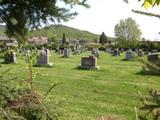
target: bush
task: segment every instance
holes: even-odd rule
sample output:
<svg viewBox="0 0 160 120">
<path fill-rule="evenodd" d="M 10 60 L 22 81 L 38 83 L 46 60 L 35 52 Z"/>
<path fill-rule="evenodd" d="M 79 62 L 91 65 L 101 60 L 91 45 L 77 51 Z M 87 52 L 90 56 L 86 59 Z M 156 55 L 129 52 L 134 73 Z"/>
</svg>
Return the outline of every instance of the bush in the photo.
<svg viewBox="0 0 160 120">
<path fill-rule="evenodd" d="M 137 87 L 136 88 L 140 98 L 140 100 L 142 104 L 143 105 L 138 105 L 138 110 L 137 112 L 137 107 L 135 107 L 136 119 L 137 120 L 159 120 L 160 118 L 160 101 L 159 97 L 160 95 L 160 91 L 157 90 L 152 88 L 153 89 L 148 89 L 148 93 L 149 93 L 148 95 L 144 95 L 139 91 Z"/>
<path fill-rule="evenodd" d="M 0 73 L 0 94 L 0 120 L 4 120 L 8 119 L 8 117 L 13 120 L 18 120 L 19 118 L 27 120 L 42 120 L 42 117 L 46 115 L 42 109 L 40 105 L 39 101 L 36 96 L 38 96 L 39 99 L 40 97 L 36 94 L 38 93 L 33 93 L 33 92 L 28 84 L 22 84 L 22 81 L 13 81 L 5 75 L 11 69 L 8 69 L 2 73 Z"/>
<path fill-rule="evenodd" d="M 92 50 L 94 48 L 100 48 L 102 46 L 100 44 L 92 43 L 88 44 L 87 43 L 86 47 L 88 50 Z"/>
<path fill-rule="evenodd" d="M 142 73 L 150 75 L 160 75 L 160 65 L 159 64 L 155 64 L 143 59 L 139 60 L 144 64 L 142 71 Z"/>
</svg>

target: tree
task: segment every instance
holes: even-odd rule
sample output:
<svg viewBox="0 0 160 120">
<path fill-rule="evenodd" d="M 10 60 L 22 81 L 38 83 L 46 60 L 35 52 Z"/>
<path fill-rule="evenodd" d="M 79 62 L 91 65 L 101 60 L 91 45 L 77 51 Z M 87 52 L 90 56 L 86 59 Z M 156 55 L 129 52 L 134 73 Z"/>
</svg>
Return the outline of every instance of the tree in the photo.
<svg viewBox="0 0 160 120">
<path fill-rule="evenodd" d="M 67 42 L 65 33 L 63 33 L 62 42 L 62 44 L 66 44 Z"/>
<path fill-rule="evenodd" d="M 102 32 L 101 36 L 100 34 L 99 43 L 101 43 L 103 45 L 108 42 L 107 36 L 106 36 L 104 32 Z"/>
<path fill-rule="evenodd" d="M 139 26 L 136 22 L 136 21 L 131 18 L 126 18 L 128 19 L 120 20 L 120 22 L 116 25 L 114 31 L 115 29 L 115 36 L 118 38 L 123 39 L 128 41 L 135 40 L 140 40 L 141 34 L 142 34 L 139 28 Z"/>
<path fill-rule="evenodd" d="M 72 9 L 74 5 L 81 5 L 86 7 L 90 7 L 86 4 L 86 0 L 0 0 L 0 22 L 6 24 L 6 32 L 9 37 L 16 37 L 18 38 L 20 42 L 22 38 L 24 38 L 27 32 L 28 28 L 33 29 L 38 27 L 43 24 L 47 24 L 47 23 L 49 20 L 53 22 L 58 21 L 64 20 L 65 21 L 74 16 L 77 15 L 77 12 L 70 12 L 70 9 Z M 58 6 L 57 2 L 61 2 L 65 3 L 66 6 L 64 7 Z M 69 5 L 70 7 L 70 8 L 68 7 Z"/>
</svg>

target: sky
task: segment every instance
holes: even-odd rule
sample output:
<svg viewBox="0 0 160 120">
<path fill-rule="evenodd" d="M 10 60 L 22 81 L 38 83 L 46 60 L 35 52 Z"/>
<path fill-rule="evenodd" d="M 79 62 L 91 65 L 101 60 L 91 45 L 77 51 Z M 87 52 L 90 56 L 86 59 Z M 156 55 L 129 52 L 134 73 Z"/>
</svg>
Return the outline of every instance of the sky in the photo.
<svg viewBox="0 0 160 120">
<path fill-rule="evenodd" d="M 142 35 L 144 38 L 152 40 L 160 40 L 160 34 L 158 34 L 160 31 L 160 19 L 155 17 L 151 17 L 134 13 L 131 11 L 132 9 L 145 11 L 146 12 L 152 12 L 158 14 L 160 14 L 160 6 L 158 7 L 150 8 L 147 10 L 141 7 L 142 5 L 142 3 L 137 0 L 128 0 L 129 2 L 128 4 L 124 2 L 122 1 L 124 0 L 88 0 L 87 3 L 91 6 L 89 9 L 82 7 L 75 7 L 74 10 L 75 10 L 80 14 L 74 18 L 76 19 L 71 20 L 67 22 L 62 22 L 61 24 L 76 28 L 83 30 L 85 30 L 98 34 L 102 34 L 100 33 L 105 32 L 106 35 L 112 37 L 114 37 L 114 28 L 117 23 L 122 19 L 127 19 L 125 18 L 131 17 L 136 21 L 143 34 Z"/>
</svg>

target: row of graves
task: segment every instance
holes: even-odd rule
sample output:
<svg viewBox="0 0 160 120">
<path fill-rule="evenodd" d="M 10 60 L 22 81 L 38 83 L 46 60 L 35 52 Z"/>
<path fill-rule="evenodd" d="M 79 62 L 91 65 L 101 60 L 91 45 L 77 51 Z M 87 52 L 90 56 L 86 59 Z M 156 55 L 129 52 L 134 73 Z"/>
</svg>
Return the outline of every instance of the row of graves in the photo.
<svg viewBox="0 0 160 120">
<path fill-rule="evenodd" d="M 81 53 L 83 53 L 87 51 L 87 49 L 83 48 L 85 49 L 76 49 L 66 48 L 62 48 L 64 49 L 60 49 L 56 50 L 57 53 L 61 55 L 62 55 L 62 57 L 66 58 L 71 56 L 72 55 L 77 55 Z"/>
<path fill-rule="evenodd" d="M 83 69 L 98 69 L 101 67 L 97 66 L 97 60 L 99 57 L 99 52 L 98 48 L 94 48 L 93 50 L 92 48 L 91 55 L 82 57 L 81 60 L 81 66 L 79 66 Z M 50 66 L 52 64 L 50 63 L 49 62 L 49 50 L 41 50 L 40 55 L 37 60 L 37 64 L 40 65 L 41 65 L 45 64 Z M 131 50 L 133 49 L 130 49 L 126 51 L 125 58 L 127 60 L 132 60 L 136 58 L 137 56 L 142 57 L 144 56 L 144 52 L 140 49 L 138 49 L 134 51 Z M 155 62 L 160 61 L 160 57 L 159 59 L 160 53 L 156 52 L 151 52 L 150 54 L 149 52 L 147 59 L 148 57 L 148 61 L 155 63 Z M 112 52 L 113 56 L 121 56 L 119 55 L 123 52 L 116 49 Z M 70 50 L 68 49 L 64 49 L 64 57 L 69 57 L 70 55 Z"/>
<path fill-rule="evenodd" d="M 160 63 L 160 52 L 159 54 L 158 50 L 152 50 L 151 52 L 149 51 L 144 51 L 140 49 L 137 49 L 133 51 L 134 50 L 130 49 L 128 50 L 124 52 L 126 52 L 125 55 L 125 60 L 132 60 L 138 57 L 144 57 L 142 56 L 147 55 L 147 59 L 148 61 L 156 64 L 156 63 Z M 125 49 L 118 49 L 106 48 L 106 52 L 112 54 L 112 56 L 120 56 L 122 52 L 123 54 L 124 50 Z"/>
<path fill-rule="evenodd" d="M 55 52 L 61 55 L 63 55 L 61 56 L 67 58 L 70 57 L 72 54 L 72 50 L 69 48 L 65 48 L 63 49 L 57 49 Z"/>
<path fill-rule="evenodd" d="M 84 69 L 98 69 L 101 67 L 97 66 L 97 59 L 99 56 L 99 50 L 97 49 L 93 49 L 91 53 L 93 54 L 91 55 L 82 57 L 81 60 L 81 66 L 80 64 L 79 68 Z M 36 65 L 40 66 L 42 65 L 49 66 L 53 65 L 49 62 L 49 50 L 41 50 L 39 57 L 38 56 Z M 64 49 L 63 54 L 64 52 L 64 57 L 69 57 L 70 53 L 69 54 L 70 50 L 68 49 Z"/>
<path fill-rule="evenodd" d="M 93 49 L 92 51 L 92 55 L 82 57 L 81 60 L 81 66 L 80 64 L 79 68 L 84 69 L 98 69 L 101 67 L 97 66 L 97 59 L 99 56 L 99 50 L 97 49 Z M 48 66 L 52 66 L 52 63 L 49 62 L 49 58 L 50 54 L 49 55 L 49 50 L 45 49 L 43 50 L 41 50 L 40 54 L 37 58 L 37 62 L 36 65 L 39 66 L 43 66 L 41 65 Z M 69 57 L 69 53 L 70 55 L 69 51 L 71 50 L 65 49 L 64 50 L 64 57 Z"/>
<path fill-rule="evenodd" d="M 74 42 L 73 40 L 72 46 L 74 47 L 70 48 L 71 47 L 64 48 L 66 47 L 62 48 L 57 48 L 55 52 L 61 55 L 63 55 L 63 57 L 70 57 L 72 55 L 78 55 L 78 54 L 86 52 L 87 50 L 85 47 L 85 41 L 81 40 L 75 40 Z"/>
<path fill-rule="evenodd" d="M 80 64 L 79 68 L 84 69 L 100 69 L 100 68 L 97 64 L 97 60 L 99 57 L 99 50 L 95 48 L 95 50 L 94 48 L 91 52 L 91 55 L 87 56 L 83 56 L 81 59 L 81 66 Z M 37 63 L 33 66 L 44 66 L 51 67 L 53 65 L 50 61 L 50 53 L 49 49 L 42 49 L 37 57 L 36 62 Z M 11 51 L 6 54 L 4 59 L 6 63 L 16 63 L 16 53 L 12 51 Z M 64 57 L 68 57 L 69 55 L 70 54 L 68 49 L 64 49 Z M 29 50 L 25 50 L 23 51 L 25 56 L 29 55 L 30 53 L 31 55 L 31 51 Z"/>
<path fill-rule="evenodd" d="M 92 48 L 91 55 L 85 56 L 84 55 L 81 59 L 81 65 L 79 67 L 82 69 L 97 69 L 101 68 L 97 65 L 97 60 L 99 57 L 99 52 L 98 48 L 94 48 L 93 50 Z M 35 66 L 52 66 L 53 64 L 51 63 L 49 57 L 50 59 L 50 51 L 47 49 L 42 49 L 40 52 L 38 57 L 37 58 Z M 134 51 L 133 51 L 130 49 L 126 51 L 125 58 L 127 60 L 131 60 L 136 58 L 137 56 L 141 57 L 145 54 L 144 53 L 143 51 L 139 49 L 138 51 L 138 49 Z M 5 54 L 4 61 L 5 59 L 5 63 L 16 63 L 16 53 L 14 51 L 11 51 L 7 52 L 7 54 Z M 158 61 L 160 61 L 160 53 L 156 52 L 150 52 L 147 57 L 148 61 L 153 62 L 151 63 L 155 63 Z M 121 56 L 119 55 L 123 52 L 118 49 L 115 49 L 111 52 L 113 56 Z M 64 49 L 63 52 L 63 57 L 69 57 L 70 55 L 71 49 Z M 27 52 L 28 55 L 29 53 L 29 51 L 25 51 Z M 159 64 L 160 62 L 158 62 Z"/>
<path fill-rule="evenodd" d="M 81 65 L 79 67 L 82 69 L 98 69 L 101 67 L 97 66 L 97 57 L 99 57 L 99 53 L 98 49 L 96 52 L 95 50 L 93 51 L 97 53 L 96 54 L 92 52 L 93 55 L 85 56 L 81 58 Z M 49 61 L 49 50 L 41 50 L 39 57 L 38 57 L 36 65 L 39 66 L 45 65 L 46 66 L 52 66 L 52 65 Z M 68 49 L 64 49 L 64 57 L 68 57 L 69 55 L 69 51 Z"/>
<path fill-rule="evenodd" d="M 138 56 L 139 57 L 143 57 L 144 53 L 141 49 L 136 49 L 134 52 L 132 49 L 128 49 L 130 50 L 124 51 L 126 52 L 125 56 L 125 60 L 130 60 L 134 59 Z M 119 48 L 114 49 L 110 48 L 106 48 L 106 52 L 111 54 L 112 56 L 116 56 L 117 57 L 121 55 L 122 52 L 123 54 L 124 50 L 125 49 L 117 49 Z"/>
</svg>

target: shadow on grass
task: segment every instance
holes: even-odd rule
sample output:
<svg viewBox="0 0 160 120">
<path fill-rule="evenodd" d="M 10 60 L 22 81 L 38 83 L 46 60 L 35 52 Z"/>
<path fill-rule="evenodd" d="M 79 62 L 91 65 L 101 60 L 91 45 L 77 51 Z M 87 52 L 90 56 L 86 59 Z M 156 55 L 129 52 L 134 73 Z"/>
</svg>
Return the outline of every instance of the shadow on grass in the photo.
<svg viewBox="0 0 160 120">
<path fill-rule="evenodd" d="M 4 61 L 0 63 L 1 64 L 16 64 L 18 63 L 10 62 L 6 62 Z"/>
<path fill-rule="evenodd" d="M 140 71 L 134 74 L 137 74 L 135 75 L 148 76 L 158 76 L 156 77 L 160 76 L 160 71 L 158 72 L 154 72 L 142 70 Z"/>
<path fill-rule="evenodd" d="M 128 60 L 126 58 L 122 58 L 124 59 L 121 59 L 121 61 L 125 61 L 128 62 L 133 61 L 137 61 L 137 59 L 135 58 Z"/>
<path fill-rule="evenodd" d="M 90 71 L 99 71 L 99 69 L 93 68 L 84 68 L 80 66 L 77 67 L 73 69 L 75 70 L 79 70 Z"/>
<path fill-rule="evenodd" d="M 71 56 L 67 57 L 63 56 L 60 56 L 60 58 L 71 58 Z"/>
<path fill-rule="evenodd" d="M 124 58 L 120 60 L 123 61 L 130 61 Z"/>
<path fill-rule="evenodd" d="M 52 68 L 54 66 L 52 65 L 33 65 L 33 67 L 37 67 L 44 68 Z"/>
</svg>

